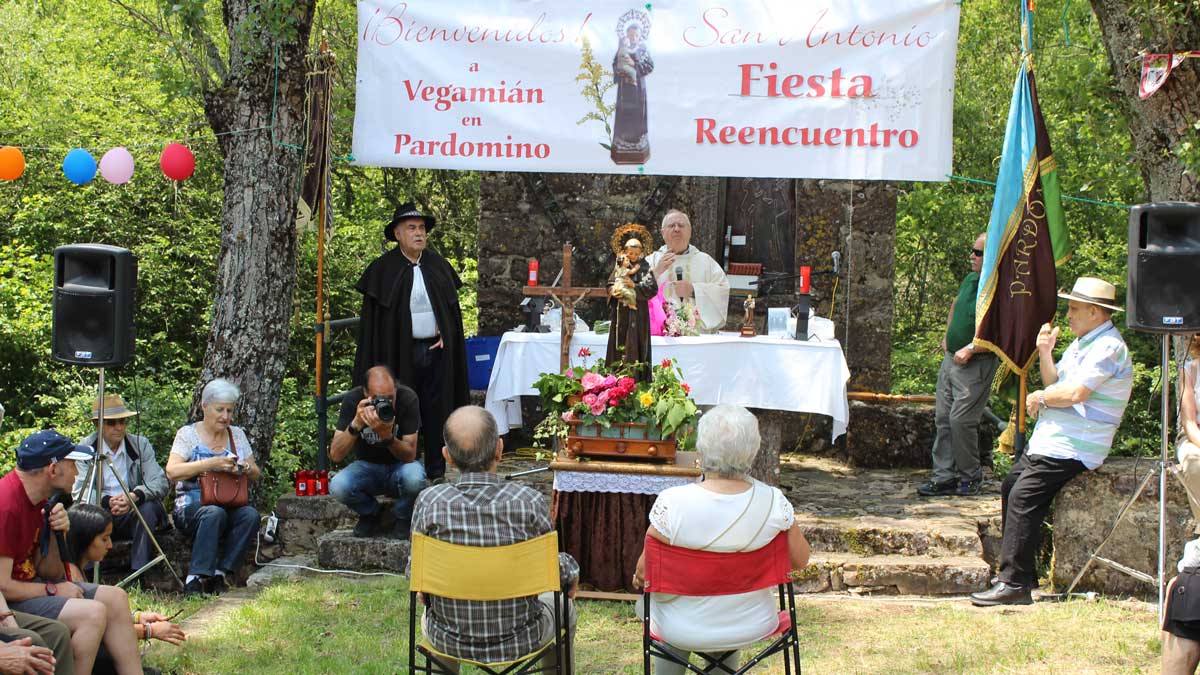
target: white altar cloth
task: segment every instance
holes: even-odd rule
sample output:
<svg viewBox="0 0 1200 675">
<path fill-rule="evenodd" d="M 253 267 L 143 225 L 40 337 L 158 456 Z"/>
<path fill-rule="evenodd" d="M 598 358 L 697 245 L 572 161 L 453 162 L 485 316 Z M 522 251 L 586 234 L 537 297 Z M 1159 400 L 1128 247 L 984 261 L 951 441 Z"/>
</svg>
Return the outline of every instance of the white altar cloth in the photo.
<svg viewBox="0 0 1200 675">
<path fill-rule="evenodd" d="M 833 441 L 846 432 L 848 417 L 847 384 L 850 373 L 838 341 L 802 341 L 764 336 L 744 338 L 733 332 L 691 337 L 652 337 L 652 352 L 655 362 L 674 357 L 697 405 L 734 404 L 754 408 L 823 414 L 831 417 Z M 532 385 L 543 372 L 557 372 L 559 361 L 559 333 L 506 332 L 501 339 L 490 379 L 484 407 L 495 415 L 501 434 L 522 423 L 519 396 L 538 394 Z M 604 357 L 608 335 L 591 332 L 575 333 L 570 350 L 572 365 L 591 365 Z M 581 347 L 587 347 L 593 355 L 584 359 L 577 355 Z"/>
</svg>

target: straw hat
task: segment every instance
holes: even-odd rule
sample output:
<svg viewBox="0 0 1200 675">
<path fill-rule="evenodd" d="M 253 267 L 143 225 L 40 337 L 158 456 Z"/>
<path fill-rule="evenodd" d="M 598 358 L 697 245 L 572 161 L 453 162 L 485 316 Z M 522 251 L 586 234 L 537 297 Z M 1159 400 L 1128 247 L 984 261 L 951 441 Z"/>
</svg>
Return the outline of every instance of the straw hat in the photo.
<svg viewBox="0 0 1200 675">
<path fill-rule="evenodd" d="M 127 408 L 126 404 L 120 395 L 114 394 L 107 394 L 104 398 L 104 419 L 121 419 L 136 416 L 138 413 Z M 91 419 L 95 420 L 99 419 L 100 415 L 95 403 L 93 402 L 92 414 Z"/>
<path fill-rule="evenodd" d="M 1059 293 L 1057 297 L 1092 304 L 1115 311 L 1123 311 L 1123 308 L 1115 304 L 1116 290 L 1115 286 L 1098 278 L 1088 277 L 1080 277 L 1076 281 L 1070 293 Z"/>
</svg>

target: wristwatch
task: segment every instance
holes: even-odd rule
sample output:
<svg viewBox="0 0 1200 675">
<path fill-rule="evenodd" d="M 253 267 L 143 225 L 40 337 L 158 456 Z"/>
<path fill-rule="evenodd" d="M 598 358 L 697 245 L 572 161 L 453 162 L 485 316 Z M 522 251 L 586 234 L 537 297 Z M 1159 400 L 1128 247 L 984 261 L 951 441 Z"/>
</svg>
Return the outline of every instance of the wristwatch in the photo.
<svg viewBox="0 0 1200 675">
<path fill-rule="evenodd" d="M 1040 409 L 1044 410 L 1049 407 L 1046 401 L 1046 394 L 1045 390 L 1043 390 L 1040 397 L 1039 401 L 1039 405 Z"/>
<path fill-rule="evenodd" d="M 362 429 L 355 427 L 351 422 L 346 429 L 348 433 L 353 436 L 359 436 L 362 430 Z"/>
<path fill-rule="evenodd" d="M 45 589 L 47 596 L 52 597 L 57 595 L 57 586 L 53 583 L 45 583 Z"/>
</svg>

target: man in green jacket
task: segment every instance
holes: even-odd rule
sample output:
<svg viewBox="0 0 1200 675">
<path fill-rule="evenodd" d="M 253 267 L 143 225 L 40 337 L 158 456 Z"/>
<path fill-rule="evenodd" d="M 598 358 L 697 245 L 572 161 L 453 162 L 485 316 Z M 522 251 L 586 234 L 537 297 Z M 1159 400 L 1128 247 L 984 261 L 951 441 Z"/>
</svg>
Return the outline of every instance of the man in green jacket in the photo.
<svg viewBox="0 0 1200 675">
<path fill-rule="evenodd" d="M 936 434 L 932 450 L 933 473 L 930 480 L 916 489 L 920 496 L 969 495 L 978 494 L 982 482 L 978 430 L 979 422 L 985 408 L 991 384 L 998 366 L 998 358 L 990 352 L 973 348 L 976 301 L 986 235 L 979 234 L 970 253 L 971 272 L 963 279 L 949 313 L 946 332 L 942 345 L 944 355 L 937 379 L 935 419 Z"/>
</svg>

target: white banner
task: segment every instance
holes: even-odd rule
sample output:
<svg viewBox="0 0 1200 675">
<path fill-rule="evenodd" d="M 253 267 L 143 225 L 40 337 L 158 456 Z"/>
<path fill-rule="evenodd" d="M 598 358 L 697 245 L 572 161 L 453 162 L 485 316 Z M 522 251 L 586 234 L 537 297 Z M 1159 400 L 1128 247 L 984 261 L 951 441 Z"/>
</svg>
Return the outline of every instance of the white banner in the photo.
<svg viewBox="0 0 1200 675">
<path fill-rule="evenodd" d="M 959 12 L 956 0 L 858 0 L 721 2 L 712 0 L 554 2 L 550 0 L 360 0 L 354 155 L 360 165 L 476 170 L 942 181 L 951 173 L 953 88 Z"/>
</svg>

